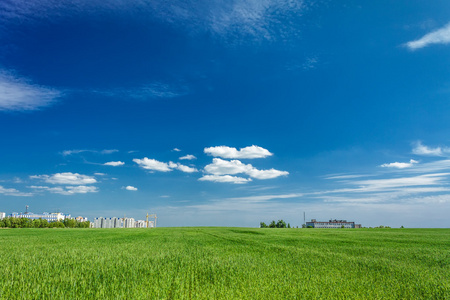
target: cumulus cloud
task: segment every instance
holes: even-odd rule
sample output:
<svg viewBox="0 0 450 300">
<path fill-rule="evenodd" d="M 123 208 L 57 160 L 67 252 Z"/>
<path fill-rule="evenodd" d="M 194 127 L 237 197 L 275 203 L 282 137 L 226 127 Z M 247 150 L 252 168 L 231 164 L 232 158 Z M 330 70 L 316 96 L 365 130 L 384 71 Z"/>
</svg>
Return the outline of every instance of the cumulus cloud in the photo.
<svg viewBox="0 0 450 300">
<path fill-rule="evenodd" d="M 399 162 L 390 163 L 382 164 L 381 167 L 394 168 L 402 169 L 407 168 L 409 168 L 413 166 L 413 165 L 418 163 L 418 161 L 411 159 L 409 163 Z"/>
<path fill-rule="evenodd" d="M 183 172 L 188 173 L 198 172 L 199 171 L 195 168 L 180 164 L 181 163 L 177 163 L 169 162 L 169 166 L 170 168 L 179 170 Z"/>
<path fill-rule="evenodd" d="M 245 159 L 264 158 L 273 155 L 268 150 L 258 146 L 253 145 L 237 150 L 236 148 L 225 146 L 220 146 L 205 148 L 203 153 L 216 157 L 220 157 L 230 159 L 236 158 L 241 159 Z"/>
<path fill-rule="evenodd" d="M 0 111 L 30 111 L 39 109 L 53 104 L 56 100 L 62 96 L 62 92 L 55 89 L 39 85 L 34 83 L 30 80 L 0 69 Z"/>
<path fill-rule="evenodd" d="M 161 162 L 154 159 L 149 159 L 146 157 L 142 159 L 133 159 L 134 163 L 135 162 L 141 167 L 148 170 L 158 171 L 165 172 L 169 172 L 175 169 L 179 170 L 183 172 L 188 173 L 198 172 L 199 171 L 195 168 L 180 164 L 181 163 L 175 163 L 170 161 L 169 163 Z"/>
<path fill-rule="evenodd" d="M 150 159 L 146 157 L 142 158 L 144 159 L 133 159 L 134 162 L 138 164 L 141 168 L 148 170 L 165 172 L 169 172 L 172 171 L 172 170 L 167 163 L 161 162 L 154 159 Z"/>
<path fill-rule="evenodd" d="M 89 193 L 93 193 L 98 192 L 98 188 L 94 186 L 87 186 L 81 185 L 79 186 L 71 186 L 59 187 L 37 186 L 30 186 L 29 188 L 36 190 L 46 191 L 51 193 L 65 195 L 84 194 Z"/>
<path fill-rule="evenodd" d="M 182 160 L 194 160 L 197 158 L 193 155 L 188 154 L 188 155 L 183 156 L 178 159 Z"/>
<path fill-rule="evenodd" d="M 48 183 L 54 184 L 69 185 L 79 185 L 92 184 L 97 182 L 97 180 L 92 176 L 84 175 L 76 173 L 66 172 L 64 173 L 58 173 L 51 175 L 34 175 L 29 177 L 32 179 L 38 179 L 43 180 Z"/>
<path fill-rule="evenodd" d="M 265 170 L 259 170 L 254 168 L 247 173 L 250 177 L 257 179 L 262 179 L 260 180 L 276 178 L 282 176 L 286 176 L 290 173 L 286 171 L 281 171 L 271 168 L 273 169 Z"/>
<path fill-rule="evenodd" d="M 450 43 L 450 23 L 445 26 L 441 28 L 429 33 L 425 35 L 419 39 L 408 42 L 405 44 L 409 49 L 414 50 L 426 47 L 427 46 L 434 44 L 446 44 Z"/>
<path fill-rule="evenodd" d="M 281 171 L 273 169 L 267 170 L 259 170 L 254 167 L 250 164 L 245 164 L 238 160 L 233 160 L 229 161 L 218 158 L 214 158 L 212 164 L 205 166 L 204 171 L 207 173 L 218 176 L 229 175 L 241 174 L 245 174 L 253 178 L 258 179 L 270 179 L 282 176 L 285 176 L 289 174 L 287 171 Z"/>
<path fill-rule="evenodd" d="M 442 156 L 443 154 L 443 150 L 441 147 L 431 148 L 424 145 L 420 142 L 417 142 L 416 146 L 414 147 L 412 151 L 414 154 L 428 156 Z"/>
<path fill-rule="evenodd" d="M 235 176 L 227 175 L 204 175 L 204 176 L 198 179 L 198 180 L 203 181 L 208 181 L 226 183 L 243 184 L 252 181 L 252 179 L 248 178 L 249 179 Z"/>
<path fill-rule="evenodd" d="M 125 164 L 124 162 L 118 161 L 113 161 L 109 162 L 103 164 L 105 165 L 110 166 L 121 166 Z"/>
<path fill-rule="evenodd" d="M 130 186 L 126 186 L 125 189 L 131 191 L 137 191 L 138 189 L 136 187 Z"/>
</svg>

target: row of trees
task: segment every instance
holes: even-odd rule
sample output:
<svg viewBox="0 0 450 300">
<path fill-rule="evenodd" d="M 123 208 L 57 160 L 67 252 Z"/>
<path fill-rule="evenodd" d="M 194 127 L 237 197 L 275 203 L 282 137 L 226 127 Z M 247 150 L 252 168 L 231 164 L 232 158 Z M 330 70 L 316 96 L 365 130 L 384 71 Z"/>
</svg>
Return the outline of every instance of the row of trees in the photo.
<svg viewBox="0 0 450 300">
<path fill-rule="evenodd" d="M 66 219 L 62 221 L 50 222 L 44 219 L 39 218 L 34 220 L 26 218 L 20 218 L 8 217 L 0 220 L 0 228 L 90 228 L 90 221 L 84 222 L 80 222 L 74 219 Z"/>
<path fill-rule="evenodd" d="M 285 221 L 281 220 L 278 220 L 278 222 L 275 222 L 274 220 L 268 225 L 263 222 L 260 222 L 260 228 L 291 228 L 290 223 L 289 223 L 286 225 Z"/>
</svg>

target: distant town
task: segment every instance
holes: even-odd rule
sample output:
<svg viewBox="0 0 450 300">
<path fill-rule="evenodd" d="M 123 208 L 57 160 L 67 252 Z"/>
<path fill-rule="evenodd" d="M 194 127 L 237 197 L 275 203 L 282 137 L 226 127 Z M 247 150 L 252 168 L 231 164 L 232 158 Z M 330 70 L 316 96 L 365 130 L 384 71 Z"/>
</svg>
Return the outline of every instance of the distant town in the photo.
<svg viewBox="0 0 450 300">
<path fill-rule="evenodd" d="M 26 206 L 25 212 L 18 213 L 17 211 L 7 215 L 5 212 L 0 212 L 0 220 L 7 220 L 11 218 L 16 219 L 27 219 L 31 221 L 39 220 L 48 222 L 49 223 L 53 223 L 58 222 L 63 224 L 70 220 L 80 223 L 84 223 L 88 224 L 87 227 L 94 228 L 155 228 L 156 226 L 157 214 L 146 214 L 146 220 L 136 220 L 133 218 L 129 218 L 125 217 L 121 218 L 113 217 L 109 218 L 101 217 L 94 218 L 93 222 L 89 221 L 88 218 L 80 216 L 76 217 L 73 217 L 69 214 L 65 214 L 61 212 L 56 212 L 52 213 L 44 212 L 39 214 L 28 211 L 29 206 Z"/>
</svg>

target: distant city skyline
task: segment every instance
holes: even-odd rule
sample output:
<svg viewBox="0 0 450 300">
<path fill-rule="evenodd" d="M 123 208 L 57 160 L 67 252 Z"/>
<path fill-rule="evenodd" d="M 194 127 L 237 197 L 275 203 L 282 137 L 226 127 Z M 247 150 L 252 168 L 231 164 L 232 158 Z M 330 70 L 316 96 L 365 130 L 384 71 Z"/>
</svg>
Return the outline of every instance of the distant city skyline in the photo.
<svg viewBox="0 0 450 300">
<path fill-rule="evenodd" d="M 282 219 L 294 226 L 301 226 L 304 211 L 308 220 L 348 219 L 367 226 L 449 227 L 450 195 L 450 108 L 448 99 L 450 90 L 450 2 L 441 0 L 431 3 L 424 1 L 297 1 L 284 0 L 184 1 L 116 1 L 112 2 L 79 0 L 43 1 L 5 0 L 0 6 L 0 211 L 13 212 L 30 205 L 33 211 L 62 211 L 90 218 L 127 215 L 144 220 L 147 213 L 158 213 L 158 226 L 258 226 L 261 221 Z"/>
</svg>

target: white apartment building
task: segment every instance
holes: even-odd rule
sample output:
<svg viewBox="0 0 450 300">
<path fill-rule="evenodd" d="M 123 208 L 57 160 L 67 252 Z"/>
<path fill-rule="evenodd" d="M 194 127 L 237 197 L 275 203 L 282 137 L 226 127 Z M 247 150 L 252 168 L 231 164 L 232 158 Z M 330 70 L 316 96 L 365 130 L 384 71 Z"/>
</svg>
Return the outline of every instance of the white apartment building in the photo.
<svg viewBox="0 0 450 300">
<path fill-rule="evenodd" d="M 124 223 L 123 228 L 135 228 L 136 226 L 136 222 L 134 218 L 124 218 Z"/>
<path fill-rule="evenodd" d="M 116 218 L 118 217 L 107 218 L 99 217 L 94 219 L 93 226 L 95 228 L 134 228 L 136 227 L 136 223 L 134 219 L 135 218 Z"/>
<path fill-rule="evenodd" d="M 0 220 L 5 218 L 6 217 L 6 213 L 4 212 L 0 212 Z"/>
<path fill-rule="evenodd" d="M 71 217 L 70 215 L 66 215 L 62 213 L 49 213 L 45 212 L 41 214 L 36 214 L 31 212 L 27 213 L 19 213 L 13 212 L 10 216 L 10 217 L 19 218 L 25 218 L 34 220 L 37 219 L 47 220 L 49 222 L 62 221 L 66 219 L 70 219 Z"/>
</svg>

